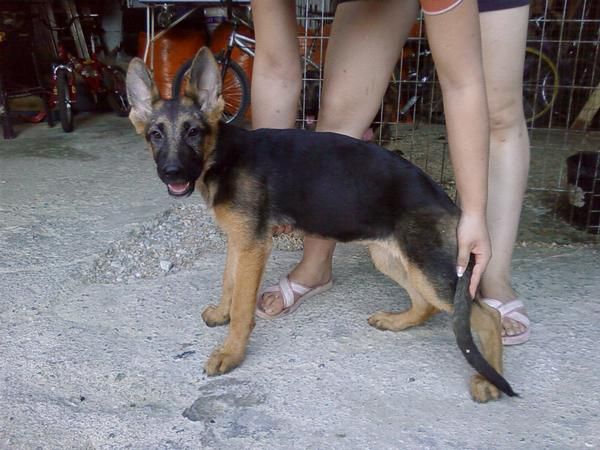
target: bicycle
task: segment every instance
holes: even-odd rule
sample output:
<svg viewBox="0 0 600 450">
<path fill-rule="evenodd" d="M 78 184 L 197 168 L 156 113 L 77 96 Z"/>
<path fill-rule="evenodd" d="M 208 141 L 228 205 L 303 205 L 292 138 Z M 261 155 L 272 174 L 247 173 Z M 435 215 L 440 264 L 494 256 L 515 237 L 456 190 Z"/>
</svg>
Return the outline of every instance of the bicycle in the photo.
<svg viewBox="0 0 600 450">
<path fill-rule="evenodd" d="M 32 123 L 39 123 L 47 117 L 49 127 L 54 125 L 49 109 L 49 91 L 44 87 L 39 69 L 38 60 L 32 42 L 32 26 L 31 21 L 26 20 L 23 13 L 13 13 L 1 10 L 0 15 L 0 122 L 2 126 L 3 139 L 11 139 L 17 137 L 13 128 L 9 100 L 21 97 L 37 96 L 42 99 L 44 110 L 33 116 L 20 116 L 21 119 Z M 18 48 L 20 52 L 25 54 L 29 53 L 31 57 L 28 68 L 18 64 L 15 68 L 12 64 L 8 64 L 8 50 L 12 45 L 14 49 Z M 29 72 L 24 74 L 23 70 Z"/>
<path fill-rule="evenodd" d="M 104 64 L 98 58 L 96 50 L 98 46 L 97 42 L 98 36 L 95 31 L 95 21 L 90 36 L 90 59 L 79 58 L 66 51 L 63 45 L 59 45 L 58 53 L 59 61 L 52 64 L 51 85 L 52 85 L 50 103 L 52 108 L 58 107 L 59 115 L 63 131 L 70 132 L 74 130 L 73 119 L 73 106 L 77 101 L 76 75 L 80 77 L 91 94 L 95 103 L 99 103 L 99 97 L 104 96 L 110 108 L 120 116 L 125 118 L 129 113 L 129 106 L 126 93 L 126 72 L 119 67 Z M 95 20 L 97 13 L 84 16 L 75 16 L 70 19 L 65 26 L 56 27 L 42 21 L 47 28 L 53 31 L 66 31 L 77 20 Z"/>
</svg>

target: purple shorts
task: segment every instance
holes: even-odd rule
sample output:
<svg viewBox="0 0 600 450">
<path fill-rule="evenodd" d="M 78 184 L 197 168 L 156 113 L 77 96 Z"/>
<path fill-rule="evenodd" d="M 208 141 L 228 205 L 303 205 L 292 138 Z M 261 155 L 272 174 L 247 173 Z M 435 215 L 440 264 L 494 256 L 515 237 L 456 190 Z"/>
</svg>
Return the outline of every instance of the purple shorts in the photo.
<svg viewBox="0 0 600 450">
<path fill-rule="evenodd" d="M 501 10 L 519 7 L 529 5 L 530 1 L 528 0 L 478 0 L 479 12 L 485 12 Z"/>
<path fill-rule="evenodd" d="M 478 0 L 479 12 L 487 12 L 514 8 L 524 6 L 529 4 L 531 0 Z M 420 0 L 421 6 L 426 14 L 440 14 L 450 10 L 455 6 L 459 4 L 463 0 Z M 337 4 L 349 1 L 354 1 L 352 0 L 338 0 Z"/>
</svg>

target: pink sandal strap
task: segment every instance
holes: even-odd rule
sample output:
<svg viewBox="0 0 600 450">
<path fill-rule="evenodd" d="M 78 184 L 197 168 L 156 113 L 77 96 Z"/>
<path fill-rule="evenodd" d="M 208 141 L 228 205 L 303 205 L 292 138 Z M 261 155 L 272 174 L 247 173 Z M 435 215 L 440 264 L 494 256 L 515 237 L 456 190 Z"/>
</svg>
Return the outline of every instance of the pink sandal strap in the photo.
<svg viewBox="0 0 600 450">
<path fill-rule="evenodd" d="M 283 301 L 283 309 L 278 314 L 270 315 L 261 310 L 258 303 L 256 308 L 256 315 L 265 319 L 273 319 L 284 316 L 293 312 L 297 309 L 303 301 L 321 293 L 331 288 L 333 284 L 332 278 L 325 284 L 311 288 L 292 281 L 291 281 L 287 275 L 280 279 L 278 284 L 266 288 L 257 292 L 257 304 L 259 301 L 265 293 L 279 293 Z"/>
<path fill-rule="evenodd" d="M 293 305 L 295 301 L 295 294 L 301 295 L 305 294 L 312 289 L 302 285 L 295 282 L 290 281 L 288 277 L 284 275 L 279 281 L 278 285 L 273 286 L 269 287 L 262 291 L 262 294 L 270 292 L 280 292 L 283 300 L 284 309 L 286 309 Z"/>
<path fill-rule="evenodd" d="M 530 319 L 525 315 L 517 311 L 519 308 L 524 308 L 524 304 L 518 299 L 514 300 L 504 303 L 495 299 L 487 298 L 482 300 L 482 301 L 500 312 L 501 318 L 505 317 L 516 321 L 520 323 L 524 326 L 528 328 L 530 325 Z"/>
</svg>

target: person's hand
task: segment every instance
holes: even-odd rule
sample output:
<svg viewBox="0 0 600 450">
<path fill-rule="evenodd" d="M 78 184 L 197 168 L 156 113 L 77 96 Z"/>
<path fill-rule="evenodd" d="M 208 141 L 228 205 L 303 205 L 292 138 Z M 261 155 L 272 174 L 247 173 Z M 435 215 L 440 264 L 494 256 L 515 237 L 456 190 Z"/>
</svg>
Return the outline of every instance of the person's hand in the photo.
<svg viewBox="0 0 600 450">
<path fill-rule="evenodd" d="M 471 215 L 463 213 L 460 218 L 457 230 L 458 246 L 457 269 L 457 274 L 461 277 L 468 264 L 471 254 L 473 254 L 475 261 L 469 288 L 471 295 L 474 299 L 482 275 L 484 272 L 491 257 L 491 243 L 487 229 L 485 217 L 481 215 Z"/>
<path fill-rule="evenodd" d="M 272 228 L 272 232 L 273 236 L 277 236 L 281 234 L 287 234 L 292 233 L 293 229 L 292 225 L 288 224 L 277 224 L 279 225 L 274 225 Z"/>
</svg>

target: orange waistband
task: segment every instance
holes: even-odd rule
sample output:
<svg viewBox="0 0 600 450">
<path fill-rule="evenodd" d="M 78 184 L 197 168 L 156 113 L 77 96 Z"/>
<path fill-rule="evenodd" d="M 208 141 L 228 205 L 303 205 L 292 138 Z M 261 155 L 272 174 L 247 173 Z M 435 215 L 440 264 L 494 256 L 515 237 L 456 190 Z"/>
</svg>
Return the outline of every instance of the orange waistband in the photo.
<svg viewBox="0 0 600 450">
<path fill-rule="evenodd" d="M 462 2 L 462 0 L 420 0 L 421 6 L 424 14 L 433 15 L 442 14 L 452 9 L 456 6 Z"/>
</svg>

